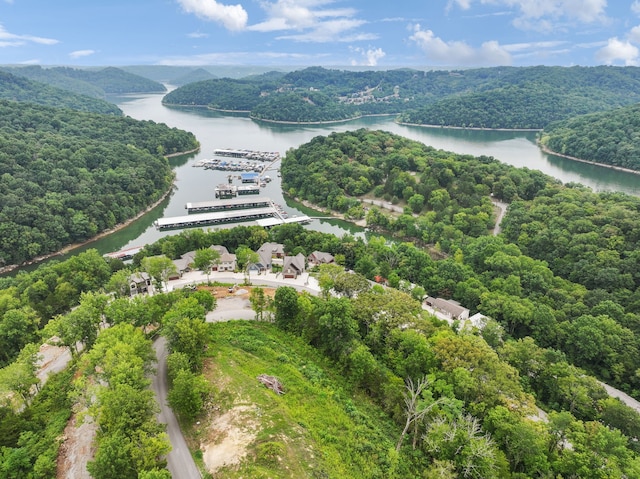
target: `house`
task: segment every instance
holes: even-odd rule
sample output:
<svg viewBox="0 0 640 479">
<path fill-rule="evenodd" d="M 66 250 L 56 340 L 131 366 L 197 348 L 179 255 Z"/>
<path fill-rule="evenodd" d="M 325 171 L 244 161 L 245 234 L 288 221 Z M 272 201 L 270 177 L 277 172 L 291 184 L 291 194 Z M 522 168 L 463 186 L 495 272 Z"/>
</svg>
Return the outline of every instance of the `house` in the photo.
<svg viewBox="0 0 640 479">
<path fill-rule="evenodd" d="M 134 296 L 138 294 L 143 294 L 148 293 L 151 286 L 151 278 L 148 273 L 144 272 L 136 272 L 129 276 L 130 295 Z"/>
<path fill-rule="evenodd" d="M 212 271 L 235 271 L 237 264 L 236 259 L 236 255 L 229 253 L 227 247 L 220 245 L 211 245 L 209 248 L 219 253 L 219 258 L 217 262 L 213 266 Z"/>
<path fill-rule="evenodd" d="M 305 256 L 301 253 L 299 253 L 295 256 L 286 256 L 284 257 L 282 274 L 284 278 L 296 278 L 305 271 Z"/>
<path fill-rule="evenodd" d="M 173 261 L 174 265 L 176 266 L 178 278 L 181 277 L 185 273 L 191 271 L 191 266 L 193 262 L 195 255 L 195 251 L 191 251 L 184 254 L 179 258 Z M 176 279 L 174 276 L 169 279 Z"/>
<path fill-rule="evenodd" d="M 307 258 L 309 265 L 314 265 L 327 264 L 334 263 L 334 256 L 329 253 L 319 251 L 315 251 L 310 254 Z"/>
<path fill-rule="evenodd" d="M 463 307 L 455 301 L 439 298 L 427 297 L 424 301 L 425 305 L 430 308 L 444 316 L 449 320 L 465 320 L 469 319 L 469 310 Z"/>
<path fill-rule="evenodd" d="M 217 266 L 217 271 L 235 271 L 236 267 L 237 267 L 236 256 L 237 255 L 229 253 L 225 253 L 220 256 L 219 262 Z"/>
<path fill-rule="evenodd" d="M 270 270 L 273 264 L 279 265 L 283 265 L 284 255 L 284 245 L 277 243 L 264 243 L 257 251 L 259 258 L 259 263 L 256 265 L 259 271 L 266 271 Z"/>
</svg>

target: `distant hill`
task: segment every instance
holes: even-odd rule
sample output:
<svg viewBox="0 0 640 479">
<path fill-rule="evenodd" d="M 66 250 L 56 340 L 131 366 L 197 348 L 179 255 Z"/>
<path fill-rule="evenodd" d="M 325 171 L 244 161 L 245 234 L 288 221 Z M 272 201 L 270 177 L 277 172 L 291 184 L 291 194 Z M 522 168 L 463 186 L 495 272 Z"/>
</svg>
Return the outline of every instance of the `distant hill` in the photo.
<svg viewBox="0 0 640 479">
<path fill-rule="evenodd" d="M 213 108 L 250 111 L 255 119 L 297 122 L 337 121 L 362 115 L 383 114 L 400 114 L 400 121 L 417 124 L 468 127 L 518 129 L 522 128 L 541 129 L 551 122 L 582 114 L 610 109 L 640 101 L 640 67 L 498 67 L 463 70 L 437 70 L 425 71 L 402 69 L 382 71 L 368 70 L 359 71 L 333 70 L 320 67 L 311 67 L 284 74 L 269 72 L 240 79 L 225 78 L 177 88 L 163 99 L 166 104 L 209 106 Z M 314 101 L 321 96 L 322 102 Z"/>
<path fill-rule="evenodd" d="M 501 74 L 478 88 L 445 97 L 438 101 L 404 113 L 399 118 L 400 122 L 431 125 L 465 127 L 522 129 L 541 129 L 552 122 L 588 113 L 606 110 L 640 101 L 640 70 L 636 68 L 588 67 L 528 67 L 500 69 Z M 473 75 L 478 72 L 460 72 L 462 76 Z M 494 73 L 493 68 L 486 73 Z"/>
<path fill-rule="evenodd" d="M 66 67 L 56 67 L 51 70 L 64 74 L 69 77 L 85 81 L 101 88 L 108 94 L 141 93 L 163 92 L 167 90 L 161 83 L 130 73 L 118 68 L 113 67 L 109 67 L 99 70 L 93 70 L 77 69 Z"/>
<path fill-rule="evenodd" d="M 102 88 L 84 80 L 70 77 L 59 70 L 55 70 L 50 68 L 45 69 L 38 65 L 29 65 L 31 66 L 9 67 L 2 67 L 2 69 L 15 75 L 23 77 L 42 83 L 74 92 L 75 93 L 90 96 L 96 98 L 105 99 L 106 94 Z"/>
<path fill-rule="evenodd" d="M 42 105 L 66 108 L 87 112 L 100 113 L 121 116 L 122 112 L 117 106 L 106 101 L 88 96 L 75 93 L 59 88 L 35 81 L 0 70 L 0 98 L 20 102 L 27 102 Z"/>
<path fill-rule="evenodd" d="M 542 145 L 555 152 L 584 160 L 640 171 L 640 103 L 631 106 L 576 117 L 560 122 L 553 123 L 547 126 L 543 132 L 540 140 Z"/>
<path fill-rule="evenodd" d="M 182 86 L 187 84 L 217 78 L 213 74 L 206 70 L 202 68 L 198 68 L 183 75 L 175 78 L 170 81 L 171 84 L 177 86 Z"/>
<path fill-rule="evenodd" d="M 81 94 L 103 99 L 109 94 L 165 92 L 166 88 L 161 84 L 152 80 L 130 73 L 118 68 L 109 67 L 96 70 L 92 69 L 78 69 L 67 67 L 61 67 L 43 68 L 39 66 L 28 66 L 26 67 L 3 67 L 3 69 L 17 75 Z"/>
</svg>

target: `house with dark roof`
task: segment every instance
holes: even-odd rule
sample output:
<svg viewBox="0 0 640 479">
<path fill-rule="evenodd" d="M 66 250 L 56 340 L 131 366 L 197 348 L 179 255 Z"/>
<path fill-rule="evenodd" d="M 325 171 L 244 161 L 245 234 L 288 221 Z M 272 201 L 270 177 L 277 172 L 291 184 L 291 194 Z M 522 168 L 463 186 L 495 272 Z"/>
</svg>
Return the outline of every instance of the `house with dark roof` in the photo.
<svg viewBox="0 0 640 479">
<path fill-rule="evenodd" d="M 301 253 L 296 254 L 298 255 L 292 256 L 286 256 L 284 257 L 282 274 L 284 278 L 296 278 L 305 271 L 305 256 Z"/>
<path fill-rule="evenodd" d="M 151 286 L 151 278 L 148 273 L 144 272 L 137 272 L 130 275 L 129 278 L 130 295 L 134 296 L 138 294 L 144 294 L 148 293 Z"/>
<path fill-rule="evenodd" d="M 173 261 L 173 262 L 177 269 L 178 277 L 182 277 L 184 273 L 191 271 L 193 262 L 195 255 L 195 251 L 189 251 L 181 256 L 181 257 Z M 173 277 L 169 279 L 174 279 Z"/>
<path fill-rule="evenodd" d="M 277 243 L 264 243 L 257 251 L 259 258 L 259 264 L 256 265 L 259 271 L 267 271 L 271 270 L 273 264 L 279 265 L 283 265 L 284 255 L 285 257 L 284 249 L 284 245 Z"/>
<path fill-rule="evenodd" d="M 318 251 L 314 251 L 309 255 L 307 259 L 310 266 L 313 265 L 317 265 L 334 263 L 335 257 L 329 253 Z"/>
</svg>

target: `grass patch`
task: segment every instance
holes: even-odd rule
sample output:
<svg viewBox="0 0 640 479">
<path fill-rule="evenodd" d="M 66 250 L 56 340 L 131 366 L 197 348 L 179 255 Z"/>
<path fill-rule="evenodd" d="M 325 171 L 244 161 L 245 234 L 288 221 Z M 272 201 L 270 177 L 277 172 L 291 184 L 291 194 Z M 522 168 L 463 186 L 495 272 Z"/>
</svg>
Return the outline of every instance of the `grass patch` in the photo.
<svg viewBox="0 0 640 479">
<path fill-rule="evenodd" d="M 330 364 L 312 348 L 268 323 L 234 321 L 212 324 L 206 374 L 215 390 L 213 408 L 190 433 L 191 444 L 202 449 L 204 463 L 216 459 L 217 454 L 236 439 L 245 439 L 244 455 L 234 464 L 218 464 L 211 477 L 238 478 L 380 478 L 409 477 L 406 470 L 400 471 L 394 447 L 400 429 L 366 398 L 355 394 Z M 278 377 L 285 389 L 285 394 L 279 396 L 256 379 L 261 373 Z"/>
</svg>

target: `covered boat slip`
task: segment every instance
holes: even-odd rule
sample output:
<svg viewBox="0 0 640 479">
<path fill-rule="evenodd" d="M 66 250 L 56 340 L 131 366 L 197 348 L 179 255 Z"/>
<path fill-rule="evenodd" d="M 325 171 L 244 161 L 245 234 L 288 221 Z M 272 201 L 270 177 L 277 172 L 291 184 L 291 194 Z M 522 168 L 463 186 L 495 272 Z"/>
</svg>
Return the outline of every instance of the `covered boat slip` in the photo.
<svg viewBox="0 0 640 479">
<path fill-rule="evenodd" d="M 274 206 L 262 208 L 244 209 L 229 211 L 220 211 L 183 216 L 166 218 L 161 218 L 155 221 L 156 228 L 160 230 L 185 228 L 212 225 L 227 223 L 238 222 L 251 221 L 269 217 L 277 217 L 278 214 Z"/>
<path fill-rule="evenodd" d="M 211 201 L 187 203 L 185 207 L 188 213 L 214 212 L 257 208 L 262 208 L 273 207 L 272 201 L 268 198 L 240 198 L 236 199 L 227 199 Z"/>
</svg>

